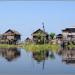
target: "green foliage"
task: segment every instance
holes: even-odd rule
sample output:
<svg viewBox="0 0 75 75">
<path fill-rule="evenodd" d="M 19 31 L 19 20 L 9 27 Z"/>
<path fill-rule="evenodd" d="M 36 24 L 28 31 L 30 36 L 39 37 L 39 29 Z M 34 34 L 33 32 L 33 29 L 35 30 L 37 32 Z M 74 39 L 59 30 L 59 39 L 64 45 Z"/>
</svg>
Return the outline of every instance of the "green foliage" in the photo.
<svg viewBox="0 0 75 75">
<path fill-rule="evenodd" d="M 12 45 L 6 44 L 0 44 L 0 48 L 6 48 L 17 47 L 16 45 Z"/>
<path fill-rule="evenodd" d="M 69 43 L 70 44 L 66 46 L 71 49 L 74 48 L 75 48 L 75 46 L 72 42 L 71 40 Z"/>
<path fill-rule="evenodd" d="M 34 44 L 27 44 L 15 45 L 4 44 L 0 44 L 0 48 L 12 48 L 16 47 L 17 48 L 23 48 L 27 51 L 34 51 L 32 52 L 38 51 L 42 51 L 51 50 L 55 52 L 59 50 L 58 49 L 61 47 L 59 45 L 55 45 L 47 44 L 36 44 L 38 45 Z"/>
<path fill-rule="evenodd" d="M 31 44 L 29 45 L 24 45 L 23 48 L 24 48 L 28 51 L 34 51 L 32 52 L 37 51 L 49 50 L 56 51 L 59 49 L 59 45 L 55 45 L 47 44 L 35 45 L 36 44 Z"/>
<path fill-rule="evenodd" d="M 52 39 L 54 39 L 55 33 L 51 32 L 53 33 L 50 33 L 51 40 Z"/>
</svg>

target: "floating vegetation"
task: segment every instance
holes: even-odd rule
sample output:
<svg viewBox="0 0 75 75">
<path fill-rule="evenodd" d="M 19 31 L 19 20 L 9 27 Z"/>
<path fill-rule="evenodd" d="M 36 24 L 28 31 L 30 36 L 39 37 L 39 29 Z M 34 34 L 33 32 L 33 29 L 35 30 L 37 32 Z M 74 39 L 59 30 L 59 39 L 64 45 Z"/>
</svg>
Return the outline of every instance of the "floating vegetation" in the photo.
<svg viewBox="0 0 75 75">
<path fill-rule="evenodd" d="M 27 44 L 29 45 L 24 45 L 23 48 L 24 48 L 28 51 L 34 51 L 47 50 L 52 50 L 56 51 L 61 47 L 58 45 L 44 44 L 39 45 L 37 44 Z"/>
<path fill-rule="evenodd" d="M 36 51 L 40 51 L 41 49 L 41 51 L 48 50 L 56 51 L 61 47 L 59 45 L 47 44 L 27 44 L 15 45 L 4 44 L 0 44 L 0 48 L 13 48 L 14 47 L 19 48 L 23 48 L 27 51 L 34 51 L 32 52 Z"/>
<path fill-rule="evenodd" d="M 0 48 L 7 48 L 18 47 L 16 45 L 12 45 L 6 44 L 0 44 Z"/>
</svg>

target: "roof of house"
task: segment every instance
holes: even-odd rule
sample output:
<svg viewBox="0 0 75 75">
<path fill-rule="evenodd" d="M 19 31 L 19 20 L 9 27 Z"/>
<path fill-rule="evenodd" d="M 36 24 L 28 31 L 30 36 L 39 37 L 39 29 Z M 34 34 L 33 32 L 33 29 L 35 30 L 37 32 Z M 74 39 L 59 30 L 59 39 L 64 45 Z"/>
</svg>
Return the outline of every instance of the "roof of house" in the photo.
<svg viewBox="0 0 75 75">
<path fill-rule="evenodd" d="M 58 34 L 57 36 L 64 36 L 62 34 Z"/>
<path fill-rule="evenodd" d="M 31 40 L 28 36 L 25 40 Z"/>
<path fill-rule="evenodd" d="M 20 33 L 14 30 L 9 29 L 4 33 L 2 34 L 5 35 L 12 35 L 17 34 L 15 35 L 20 35 Z"/>
<path fill-rule="evenodd" d="M 59 34 L 55 37 L 60 38 L 64 36 L 61 34 Z"/>
<path fill-rule="evenodd" d="M 37 34 L 40 30 L 41 33 L 45 33 L 43 34 L 49 35 L 49 34 L 41 29 L 39 29 L 37 30 L 30 35 L 34 35 Z"/>
<path fill-rule="evenodd" d="M 68 32 L 75 32 L 75 28 L 67 28 L 61 31 L 65 32 L 67 31 Z"/>
</svg>

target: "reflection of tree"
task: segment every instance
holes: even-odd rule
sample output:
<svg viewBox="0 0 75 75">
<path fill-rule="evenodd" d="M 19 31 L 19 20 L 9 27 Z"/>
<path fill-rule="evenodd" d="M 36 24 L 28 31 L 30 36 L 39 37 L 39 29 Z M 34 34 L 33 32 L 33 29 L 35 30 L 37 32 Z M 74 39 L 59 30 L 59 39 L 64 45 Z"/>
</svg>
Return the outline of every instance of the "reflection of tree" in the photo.
<svg viewBox="0 0 75 75">
<path fill-rule="evenodd" d="M 49 51 L 47 50 L 43 51 L 39 51 L 35 52 L 37 51 L 33 52 L 33 58 L 38 62 L 43 62 L 43 70 L 44 68 L 46 57 L 47 59 L 49 55 Z"/>
<path fill-rule="evenodd" d="M 47 59 L 49 57 L 51 59 L 55 59 L 54 53 L 53 52 L 48 50 L 43 50 L 45 51 L 37 51 L 33 52 L 33 58 L 38 62 L 40 62 Z"/>
<path fill-rule="evenodd" d="M 38 52 L 33 52 L 33 58 L 38 62 L 40 62 L 46 59 L 46 57 L 47 59 L 49 55 L 49 51 L 36 51 Z"/>
<path fill-rule="evenodd" d="M 20 51 L 16 48 L 4 48 L 0 49 L 0 55 L 6 59 L 6 60 L 11 61 L 19 56 L 20 56 Z"/>
<path fill-rule="evenodd" d="M 43 70 L 45 65 L 45 60 L 49 58 L 48 57 L 51 59 L 55 59 L 54 53 L 52 51 L 46 50 L 42 50 L 44 51 L 39 51 L 35 52 L 37 51 L 33 52 L 33 58 L 38 62 L 43 62 Z M 49 53 L 50 51 L 50 55 Z"/>
</svg>

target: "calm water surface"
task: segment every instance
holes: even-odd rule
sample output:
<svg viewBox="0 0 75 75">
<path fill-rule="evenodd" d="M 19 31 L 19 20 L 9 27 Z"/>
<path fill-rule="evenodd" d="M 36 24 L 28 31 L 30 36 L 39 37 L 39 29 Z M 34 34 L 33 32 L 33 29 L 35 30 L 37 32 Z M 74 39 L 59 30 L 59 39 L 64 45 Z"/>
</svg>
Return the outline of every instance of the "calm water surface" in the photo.
<svg viewBox="0 0 75 75">
<path fill-rule="evenodd" d="M 56 53 L 48 51 L 44 52 L 25 52 L 27 51 L 23 49 L 19 49 L 13 48 L 11 49 L 0 49 L 0 73 L 3 74 L 75 74 L 75 67 L 74 63 L 70 63 L 66 64 L 68 63 L 62 61 L 63 57 L 60 55 L 59 55 Z"/>
</svg>

